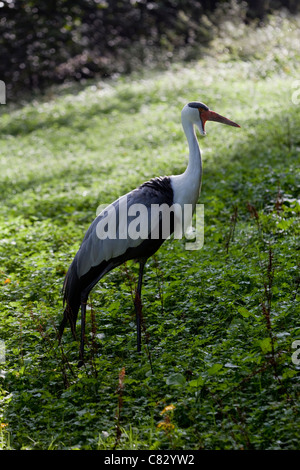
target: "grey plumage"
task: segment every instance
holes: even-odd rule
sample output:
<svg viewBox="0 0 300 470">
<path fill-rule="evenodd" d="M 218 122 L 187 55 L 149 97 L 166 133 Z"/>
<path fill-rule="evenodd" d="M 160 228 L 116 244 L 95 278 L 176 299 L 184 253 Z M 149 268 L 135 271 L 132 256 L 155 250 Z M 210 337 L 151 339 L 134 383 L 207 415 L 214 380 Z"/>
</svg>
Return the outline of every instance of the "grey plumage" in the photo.
<svg viewBox="0 0 300 470">
<path fill-rule="evenodd" d="M 63 295 L 65 307 L 64 314 L 59 330 L 59 337 L 61 338 L 66 324 L 69 320 L 73 336 L 76 337 L 75 327 L 80 306 L 84 309 L 90 292 L 100 279 L 110 271 L 128 260 L 134 259 L 140 262 L 140 266 L 144 266 L 146 260 L 156 252 L 167 237 L 163 237 L 161 228 L 162 224 L 162 213 L 155 222 L 156 227 L 151 224 L 150 209 L 152 204 L 173 206 L 173 193 L 170 177 L 158 177 L 144 183 L 136 189 L 115 201 L 111 204 L 95 218 L 86 233 L 80 247 L 73 260 L 66 275 L 63 288 Z M 143 204 L 147 209 L 147 216 L 148 236 L 144 239 L 133 239 L 128 236 L 121 238 L 134 216 L 128 216 L 126 228 L 119 224 L 119 217 L 123 202 L 126 203 L 126 211 L 135 204 Z M 116 238 L 112 239 L 108 238 L 102 240 L 97 234 L 97 228 L 101 222 L 108 221 L 113 212 L 116 217 Z M 149 233 L 157 227 L 159 235 L 157 239 L 152 239 Z M 171 219 L 170 235 L 174 229 L 174 224 Z"/>
</svg>

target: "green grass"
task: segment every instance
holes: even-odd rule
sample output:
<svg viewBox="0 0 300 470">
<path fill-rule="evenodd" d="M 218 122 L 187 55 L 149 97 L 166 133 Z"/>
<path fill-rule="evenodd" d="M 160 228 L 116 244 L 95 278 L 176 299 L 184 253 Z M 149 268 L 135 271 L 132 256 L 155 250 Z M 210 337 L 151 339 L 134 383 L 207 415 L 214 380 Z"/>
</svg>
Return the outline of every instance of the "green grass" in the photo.
<svg viewBox="0 0 300 470">
<path fill-rule="evenodd" d="M 299 176 L 298 172 L 300 140 L 299 108 L 292 102 L 293 84 L 299 76 L 295 49 L 291 57 L 275 54 L 266 61 L 262 51 L 244 61 L 227 53 L 217 58 L 208 57 L 187 66 L 177 65 L 170 70 L 93 83 L 83 88 L 52 90 L 44 97 L 16 108 L 3 107 L 0 119 L 1 162 L 0 319 L 0 339 L 6 343 L 6 362 L 1 365 L 0 448 L 25 449 L 255 449 L 299 449 L 298 366 L 292 362 L 292 343 L 299 338 Z M 62 315 L 61 289 L 65 273 L 100 203 L 107 203 L 153 176 L 183 172 L 187 163 L 187 146 L 180 122 L 180 110 L 186 102 L 198 99 L 241 125 L 241 130 L 208 122 L 206 138 L 200 138 L 204 169 L 202 193 L 199 202 L 205 205 L 205 242 L 202 251 L 186 251 L 182 240 L 167 241 L 147 266 L 143 291 L 143 312 L 145 324 L 142 355 L 136 353 L 136 335 L 132 297 L 137 277 L 137 266 L 130 263 L 108 274 L 92 293 L 88 310 L 86 367 L 77 369 L 78 345 L 66 331 L 61 349 L 57 343 L 56 330 Z M 121 371 L 125 373 L 122 390 L 118 385 Z M 291 38 L 297 34 L 291 23 Z M 174 405 L 171 410 L 162 412 L 167 405 Z"/>
</svg>

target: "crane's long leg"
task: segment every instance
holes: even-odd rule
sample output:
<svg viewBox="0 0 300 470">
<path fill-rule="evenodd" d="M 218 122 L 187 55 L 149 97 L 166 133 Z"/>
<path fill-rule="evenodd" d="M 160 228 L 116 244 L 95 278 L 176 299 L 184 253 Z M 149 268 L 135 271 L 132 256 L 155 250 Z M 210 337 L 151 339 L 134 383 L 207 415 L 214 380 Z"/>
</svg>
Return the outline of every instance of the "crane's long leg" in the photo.
<svg viewBox="0 0 300 470">
<path fill-rule="evenodd" d="M 141 310 L 141 295 L 142 283 L 144 266 L 146 261 L 144 260 L 140 261 L 139 274 L 137 291 L 136 292 L 134 304 L 135 304 L 136 317 L 137 329 L 137 352 L 141 352 L 141 319 L 142 315 Z"/>
<path fill-rule="evenodd" d="M 86 311 L 86 301 L 81 301 L 81 332 L 80 351 L 79 355 L 80 359 L 78 365 L 79 367 L 83 365 L 84 361 L 84 349 L 85 331 Z"/>
</svg>

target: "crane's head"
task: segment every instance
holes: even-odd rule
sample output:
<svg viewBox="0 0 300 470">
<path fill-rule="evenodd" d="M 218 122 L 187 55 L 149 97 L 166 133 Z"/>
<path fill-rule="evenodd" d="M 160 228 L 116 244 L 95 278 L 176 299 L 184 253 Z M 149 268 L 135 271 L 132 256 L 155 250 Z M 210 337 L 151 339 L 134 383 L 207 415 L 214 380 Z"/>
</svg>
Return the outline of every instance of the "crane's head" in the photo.
<svg viewBox="0 0 300 470">
<path fill-rule="evenodd" d="M 206 135 L 205 128 L 205 123 L 208 121 L 213 121 L 218 122 L 232 126 L 236 127 L 240 127 L 238 124 L 222 116 L 215 112 L 210 110 L 206 105 L 200 102 L 191 102 L 184 106 L 182 113 L 182 118 L 188 120 L 196 125 L 202 136 Z"/>
</svg>

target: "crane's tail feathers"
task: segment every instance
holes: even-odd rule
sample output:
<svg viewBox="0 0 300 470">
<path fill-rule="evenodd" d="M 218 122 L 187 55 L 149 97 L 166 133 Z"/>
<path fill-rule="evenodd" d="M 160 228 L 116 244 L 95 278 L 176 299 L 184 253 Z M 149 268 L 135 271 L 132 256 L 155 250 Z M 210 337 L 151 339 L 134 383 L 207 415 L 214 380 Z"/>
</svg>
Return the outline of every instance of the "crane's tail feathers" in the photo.
<svg viewBox="0 0 300 470">
<path fill-rule="evenodd" d="M 67 320 L 65 316 L 65 312 L 62 320 L 59 326 L 58 332 L 58 336 L 59 344 L 61 343 L 62 336 L 64 331 L 65 325 L 66 327 Z"/>
<path fill-rule="evenodd" d="M 66 325 L 69 322 L 73 336 L 76 340 L 76 323 L 81 301 L 80 298 L 80 281 L 77 274 L 77 269 L 76 262 L 74 259 L 67 273 L 64 281 L 63 290 L 63 305 L 65 305 L 65 308 L 62 320 L 59 327 L 59 340 L 60 342 Z"/>
<path fill-rule="evenodd" d="M 65 307 L 63 318 L 59 327 L 59 342 L 61 339 L 65 326 L 69 322 L 73 336 L 76 340 L 76 323 L 80 306 L 86 303 L 90 291 L 101 278 L 108 272 L 115 267 L 122 263 L 120 260 L 110 261 L 103 261 L 100 265 L 93 267 L 83 276 L 79 279 L 77 272 L 77 257 L 76 255 L 65 277 L 63 288 L 63 304 Z"/>
<path fill-rule="evenodd" d="M 59 343 L 60 343 L 66 324 L 69 322 L 71 329 L 72 334 L 75 340 L 77 339 L 76 334 L 76 319 L 74 322 L 74 316 L 72 313 L 70 316 L 70 311 L 68 307 L 64 310 L 63 318 L 59 326 L 59 335 L 58 333 Z"/>
</svg>

